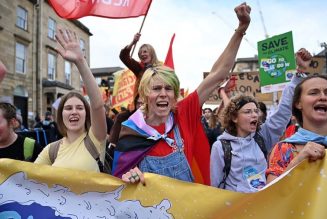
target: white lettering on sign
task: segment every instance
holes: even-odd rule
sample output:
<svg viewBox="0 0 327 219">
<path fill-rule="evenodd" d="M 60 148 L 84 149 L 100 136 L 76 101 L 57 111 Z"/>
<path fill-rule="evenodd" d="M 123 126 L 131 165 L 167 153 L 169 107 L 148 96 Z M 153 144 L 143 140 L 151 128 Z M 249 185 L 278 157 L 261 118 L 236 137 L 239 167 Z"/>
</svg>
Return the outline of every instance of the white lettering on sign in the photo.
<svg viewBox="0 0 327 219">
<path fill-rule="evenodd" d="M 101 3 L 107 5 L 111 5 L 119 7 L 129 7 L 130 3 L 129 5 L 129 0 L 92 0 L 92 4 L 99 4 Z"/>
</svg>

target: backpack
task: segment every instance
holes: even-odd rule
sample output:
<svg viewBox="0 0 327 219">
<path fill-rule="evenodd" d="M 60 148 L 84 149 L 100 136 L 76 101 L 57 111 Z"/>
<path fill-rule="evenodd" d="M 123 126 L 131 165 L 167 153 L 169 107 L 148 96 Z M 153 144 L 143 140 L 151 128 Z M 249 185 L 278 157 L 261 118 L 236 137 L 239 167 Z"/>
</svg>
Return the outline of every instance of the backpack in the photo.
<svg viewBox="0 0 327 219">
<path fill-rule="evenodd" d="M 31 138 L 25 137 L 24 142 L 23 148 L 24 160 L 27 161 L 31 161 L 31 160 L 33 156 L 34 148 L 35 144 L 35 140 Z"/>
<path fill-rule="evenodd" d="M 104 166 L 101 160 L 100 159 L 100 154 L 97 149 L 96 147 L 90 138 L 89 135 L 85 135 L 87 136 L 84 139 L 84 144 L 88 151 L 97 162 L 100 172 L 104 173 L 108 173 L 104 167 Z M 60 144 L 62 141 L 62 139 L 59 140 L 54 142 L 50 144 L 49 149 L 49 157 L 52 164 L 53 164 L 57 156 L 59 150 Z"/>
<path fill-rule="evenodd" d="M 218 186 L 219 188 L 222 184 L 224 190 L 226 186 L 226 180 L 229 174 L 231 168 L 232 150 L 231 144 L 229 140 L 221 139 L 220 139 L 224 153 L 224 161 L 225 165 L 223 169 L 223 171 L 224 175 L 222 180 L 219 184 Z M 256 133 L 254 136 L 254 139 L 255 141 L 259 146 L 264 155 L 266 160 L 267 160 L 267 153 L 268 155 L 267 149 L 265 146 L 263 137 L 257 132 Z"/>
</svg>

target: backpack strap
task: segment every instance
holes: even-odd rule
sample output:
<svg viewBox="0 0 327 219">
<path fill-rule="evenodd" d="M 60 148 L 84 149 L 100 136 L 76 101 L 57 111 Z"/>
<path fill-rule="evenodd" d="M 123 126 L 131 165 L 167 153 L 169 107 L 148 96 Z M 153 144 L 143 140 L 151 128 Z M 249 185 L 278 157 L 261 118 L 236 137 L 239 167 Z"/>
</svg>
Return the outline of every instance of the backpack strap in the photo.
<svg viewBox="0 0 327 219">
<path fill-rule="evenodd" d="M 256 142 L 259 146 L 264 155 L 266 160 L 267 160 L 267 156 L 268 154 L 267 149 L 265 145 L 263 137 L 257 132 L 256 133 L 254 136 L 254 138 Z"/>
<path fill-rule="evenodd" d="M 34 150 L 35 142 L 35 140 L 27 137 L 25 137 L 24 142 L 23 152 L 24 154 L 24 160 L 26 161 L 30 161 L 32 158 Z"/>
<path fill-rule="evenodd" d="M 50 144 L 49 149 L 49 158 L 51 162 L 51 164 L 53 164 L 57 156 L 61 142 L 62 142 L 61 138 L 60 140 L 54 142 Z"/>
<path fill-rule="evenodd" d="M 45 145 L 48 145 L 47 137 L 46 133 L 44 129 L 42 129 L 44 139 Z"/>
<path fill-rule="evenodd" d="M 232 152 L 231 154 L 232 149 L 230 141 L 224 139 L 220 139 L 222 146 L 223 152 L 224 150 L 224 161 L 225 165 L 223 169 L 223 171 L 224 175 L 222 181 L 218 184 L 219 189 L 222 184 L 224 186 L 221 188 L 225 189 L 226 185 L 226 180 L 229 174 L 231 167 Z"/>
<path fill-rule="evenodd" d="M 225 189 L 226 185 L 226 180 L 229 174 L 231 168 L 232 152 L 231 154 L 232 149 L 231 144 L 229 140 L 221 139 L 220 140 L 222 144 L 222 148 L 224 152 L 224 161 L 225 165 L 223 169 L 223 171 L 224 175 L 222 181 L 218 184 L 219 189 L 222 184 L 224 186 L 221 188 Z M 267 160 L 267 153 L 268 155 L 267 149 L 265 146 L 264 140 L 262 136 L 257 132 L 256 133 L 254 136 L 254 139 L 255 141 L 259 146 L 264 155 L 266 160 Z"/>
<path fill-rule="evenodd" d="M 94 159 L 96 160 L 99 167 L 100 172 L 104 172 L 104 166 L 101 160 L 100 159 L 100 154 L 88 134 L 87 134 L 84 140 L 84 142 L 85 146 Z"/>
<path fill-rule="evenodd" d="M 41 144 L 40 141 L 39 130 L 40 129 L 36 128 L 33 130 L 35 131 L 36 137 L 38 144 L 42 145 Z"/>
<path fill-rule="evenodd" d="M 84 143 L 86 148 L 93 158 L 96 160 L 99 167 L 100 172 L 104 172 L 104 168 L 103 164 L 100 159 L 100 154 L 88 134 L 87 134 L 85 138 L 84 139 Z M 49 149 L 49 157 L 52 164 L 53 164 L 57 156 L 61 142 L 63 140 L 58 140 L 58 141 L 51 143 Z"/>
</svg>

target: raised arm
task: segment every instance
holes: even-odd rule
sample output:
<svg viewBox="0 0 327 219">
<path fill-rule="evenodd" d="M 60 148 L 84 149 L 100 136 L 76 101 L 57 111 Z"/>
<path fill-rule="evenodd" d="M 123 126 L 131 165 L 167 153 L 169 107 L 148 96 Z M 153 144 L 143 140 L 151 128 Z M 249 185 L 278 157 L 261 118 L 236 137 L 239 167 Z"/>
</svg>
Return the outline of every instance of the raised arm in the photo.
<svg viewBox="0 0 327 219">
<path fill-rule="evenodd" d="M 141 35 L 140 33 L 136 33 L 131 43 L 122 49 L 119 56 L 121 61 L 125 64 L 127 68 L 129 68 L 137 77 L 141 71 L 142 73 L 142 67 L 139 62 L 132 58 L 130 54 L 132 47 L 136 45 L 136 44 L 139 40 Z"/>
<path fill-rule="evenodd" d="M 88 93 L 90 101 L 91 115 L 91 127 L 93 132 L 95 136 L 99 141 L 103 141 L 106 137 L 106 124 L 104 104 L 102 99 L 100 93 L 98 86 L 85 58 L 83 53 L 80 48 L 77 37 L 75 32 L 68 30 L 59 28 L 56 38 L 59 43 L 62 47 L 57 47 L 57 50 L 62 57 L 67 60 L 74 63 L 78 69 L 81 75 L 82 79 L 85 84 L 87 93 Z"/>
<path fill-rule="evenodd" d="M 240 4 L 242 5 L 237 6 L 234 10 L 238 18 L 239 22 L 239 26 L 235 31 L 227 46 L 221 55 L 216 61 L 212 67 L 210 73 L 201 83 L 197 89 L 197 92 L 199 96 L 199 102 L 201 106 L 208 98 L 212 91 L 216 88 L 217 84 L 226 78 L 229 72 L 233 66 L 240 44 L 245 33 L 250 23 L 250 14 L 251 8 L 245 3 Z"/>
<path fill-rule="evenodd" d="M 141 36 L 141 34 L 140 33 L 136 33 L 134 36 L 133 40 L 131 42 L 126 48 L 127 49 L 130 51 L 131 50 L 133 46 L 135 46 L 139 40 Z"/>
<path fill-rule="evenodd" d="M 284 89 L 277 109 L 271 116 L 267 118 L 266 122 L 261 126 L 260 133 L 264 138 L 266 147 L 269 152 L 273 146 L 278 142 L 280 138 L 283 134 L 286 128 L 287 124 L 291 118 L 292 114 L 292 110 L 291 103 L 293 98 L 295 86 L 300 83 L 303 79 L 299 73 L 293 76 L 292 80 L 288 83 Z M 297 71 L 299 72 L 303 71 L 305 72 L 309 66 L 312 58 L 311 54 L 306 50 L 302 48 L 296 53 L 296 57 Z"/>
<path fill-rule="evenodd" d="M 1 83 L 6 74 L 7 71 L 5 66 L 1 61 L 0 59 L 0 83 Z"/>
</svg>

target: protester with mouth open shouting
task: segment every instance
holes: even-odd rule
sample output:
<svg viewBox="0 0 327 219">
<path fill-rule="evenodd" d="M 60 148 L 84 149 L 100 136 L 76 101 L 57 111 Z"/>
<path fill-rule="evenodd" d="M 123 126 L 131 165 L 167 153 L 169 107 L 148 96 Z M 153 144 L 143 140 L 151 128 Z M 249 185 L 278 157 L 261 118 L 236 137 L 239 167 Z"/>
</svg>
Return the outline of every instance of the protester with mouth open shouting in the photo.
<svg viewBox="0 0 327 219">
<path fill-rule="evenodd" d="M 145 183 L 143 172 L 154 173 L 189 182 L 196 182 L 210 185 L 209 160 L 209 145 L 201 124 L 201 107 L 208 98 L 211 93 L 227 76 L 230 70 L 233 66 L 236 55 L 243 37 L 250 23 L 250 7 L 244 3 L 235 8 L 235 11 L 239 21 L 239 25 L 227 46 L 221 55 L 214 64 L 208 76 L 203 80 L 195 91 L 179 102 L 179 81 L 173 69 L 163 66 L 159 66 L 147 69 L 142 77 L 139 88 L 139 94 L 143 102 L 143 106 L 132 115 L 128 120 L 123 123 L 119 140 L 116 147 L 115 156 L 113 167 L 113 175 L 121 177 L 124 182 L 132 183 L 139 182 Z"/>
<path fill-rule="evenodd" d="M 136 97 L 138 92 L 139 83 L 146 69 L 157 66 L 162 64 L 158 61 L 157 56 L 155 50 L 152 45 L 148 44 L 144 44 L 140 46 L 138 53 L 138 56 L 140 60 L 140 62 L 139 62 L 132 58 L 130 53 L 133 46 L 137 45 L 136 44 L 139 40 L 141 36 L 141 34 L 140 33 L 136 33 L 131 43 L 123 48 L 121 51 L 119 56 L 121 60 L 126 66 L 128 68 L 133 72 L 136 77 L 135 88 L 134 93 L 134 97 Z"/>
<path fill-rule="evenodd" d="M 314 75 L 306 78 L 295 88 L 292 106 L 293 114 L 300 125 L 300 127 L 294 135 L 276 144 L 273 149 L 269 161 L 269 167 L 266 172 L 267 178 L 267 183 L 269 183 L 273 180 L 278 177 L 284 172 L 290 169 L 306 159 L 310 161 L 315 161 L 324 158 L 327 145 L 327 77 L 324 75 Z"/>
<path fill-rule="evenodd" d="M 86 88 L 90 101 L 90 105 L 80 93 L 76 92 L 70 92 L 62 97 L 57 112 L 57 120 L 58 128 L 63 137 L 56 145 L 58 146 L 55 153 L 53 143 L 45 147 L 35 162 L 39 164 L 45 164 L 54 166 L 98 172 L 101 171 L 101 165 L 104 159 L 105 154 L 106 124 L 104 104 L 95 79 L 90 69 L 82 51 L 80 48 L 78 38 L 75 32 L 60 28 L 56 38 L 61 47 L 57 49 L 58 53 L 65 59 L 75 64 L 81 76 Z M 97 157 L 92 156 L 87 146 L 92 145 L 98 153 Z"/>
<path fill-rule="evenodd" d="M 266 181 L 265 172 L 267 168 L 267 155 L 283 134 L 292 114 L 291 104 L 295 86 L 301 82 L 303 75 L 298 72 L 287 85 L 283 91 L 281 99 L 277 111 L 273 114 L 262 124 L 260 124 L 258 103 L 253 97 L 241 95 L 232 98 L 225 108 L 222 114 L 222 121 L 225 131 L 213 145 L 211 153 L 211 161 L 210 165 L 211 179 L 211 185 L 217 187 L 239 192 L 253 192 L 257 191 L 266 185 Z M 310 53 L 304 49 L 300 49 L 296 54 L 296 60 L 299 69 L 305 69 L 309 66 L 311 59 Z"/>
</svg>

